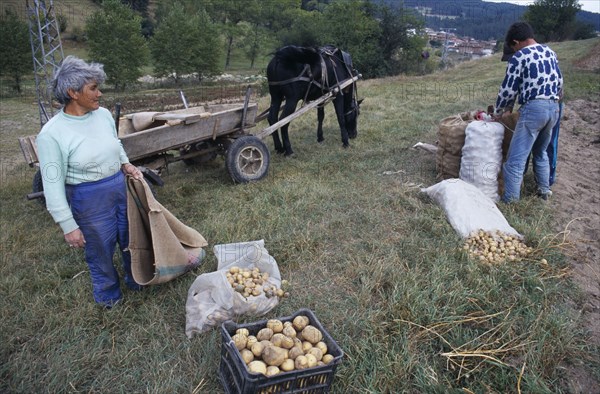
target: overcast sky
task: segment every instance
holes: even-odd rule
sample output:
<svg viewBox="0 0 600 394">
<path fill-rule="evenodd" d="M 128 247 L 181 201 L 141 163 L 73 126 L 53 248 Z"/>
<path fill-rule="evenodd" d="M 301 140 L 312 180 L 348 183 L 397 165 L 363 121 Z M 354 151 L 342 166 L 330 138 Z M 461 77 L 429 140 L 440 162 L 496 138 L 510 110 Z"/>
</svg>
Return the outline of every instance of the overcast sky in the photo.
<svg viewBox="0 0 600 394">
<path fill-rule="evenodd" d="M 582 6 L 582 10 L 598 13 L 600 13 L 600 0 L 579 0 L 579 2 Z M 496 2 L 500 2 L 511 3 L 521 5 L 528 5 L 533 3 L 533 0 L 485 0 L 483 1 Z"/>
</svg>

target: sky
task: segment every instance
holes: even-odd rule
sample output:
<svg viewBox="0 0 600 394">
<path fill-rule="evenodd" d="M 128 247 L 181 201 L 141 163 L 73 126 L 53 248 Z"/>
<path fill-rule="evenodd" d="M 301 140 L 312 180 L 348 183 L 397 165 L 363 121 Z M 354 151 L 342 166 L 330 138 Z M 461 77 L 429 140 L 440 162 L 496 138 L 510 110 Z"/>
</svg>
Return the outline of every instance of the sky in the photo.
<svg viewBox="0 0 600 394">
<path fill-rule="evenodd" d="M 582 10 L 591 12 L 600 13 L 600 0 L 579 0 L 579 2 L 582 6 Z M 521 5 L 529 5 L 535 2 L 532 0 L 484 0 L 484 1 L 500 3 L 501 2 L 516 4 Z"/>
</svg>

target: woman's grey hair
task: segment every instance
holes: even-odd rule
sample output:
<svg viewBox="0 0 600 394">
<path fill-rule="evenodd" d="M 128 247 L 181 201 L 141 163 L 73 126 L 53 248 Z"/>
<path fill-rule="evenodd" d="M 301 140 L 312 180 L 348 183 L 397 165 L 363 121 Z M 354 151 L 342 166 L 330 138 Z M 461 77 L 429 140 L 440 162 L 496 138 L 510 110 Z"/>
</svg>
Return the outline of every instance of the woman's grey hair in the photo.
<svg viewBox="0 0 600 394">
<path fill-rule="evenodd" d="M 106 75 L 103 69 L 103 65 L 98 63 L 88 63 L 74 56 L 67 56 L 63 61 L 59 68 L 55 73 L 52 85 L 54 95 L 59 102 L 64 105 L 68 104 L 71 98 L 68 92 L 71 89 L 77 92 L 81 92 L 86 84 L 91 82 L 95 82 L 99 84 L 103 83 L 106 79 Z"/>
</svg>

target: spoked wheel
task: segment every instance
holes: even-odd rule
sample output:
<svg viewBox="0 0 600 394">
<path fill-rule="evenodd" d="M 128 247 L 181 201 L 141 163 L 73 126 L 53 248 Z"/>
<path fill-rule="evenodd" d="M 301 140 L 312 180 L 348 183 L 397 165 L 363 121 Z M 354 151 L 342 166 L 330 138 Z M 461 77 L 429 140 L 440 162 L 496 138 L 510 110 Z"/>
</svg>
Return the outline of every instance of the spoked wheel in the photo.
<svg viewBox="0 0 600 394">
<path fill-rule="evenodd" d="M 267 147 L 259 138 L 252 136 L 243 136 L 236 139 L 227 150 L 226 164 L 228 171 L 234 182 L 241 183 L 245 183 L 262 179 L 267 175 L 270 162 L 270 153 Z"/>
</svg>

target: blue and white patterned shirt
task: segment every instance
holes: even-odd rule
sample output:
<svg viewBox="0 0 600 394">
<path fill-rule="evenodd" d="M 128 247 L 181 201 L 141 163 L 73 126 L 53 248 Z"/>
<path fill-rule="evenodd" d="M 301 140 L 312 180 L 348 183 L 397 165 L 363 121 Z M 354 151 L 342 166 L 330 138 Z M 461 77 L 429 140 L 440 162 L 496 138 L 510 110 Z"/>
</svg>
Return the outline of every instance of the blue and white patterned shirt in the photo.
<svg viewBox="0 0 600 394">
<path fill-rule="evenodd" d="M 500 114 L 505 108 L 513 106 L 518 95 L 518 103 L 522 105 L 531 100 L 538 99 L 559 99 L 562 88 L 563 80 L 559 67 L 556 53 L 547 46 L 538 43 L 525 47 L 518 51 L 509 59 L 506 74 L 501 86 L 495 105 L 495 114 Z"/>
</svg>

